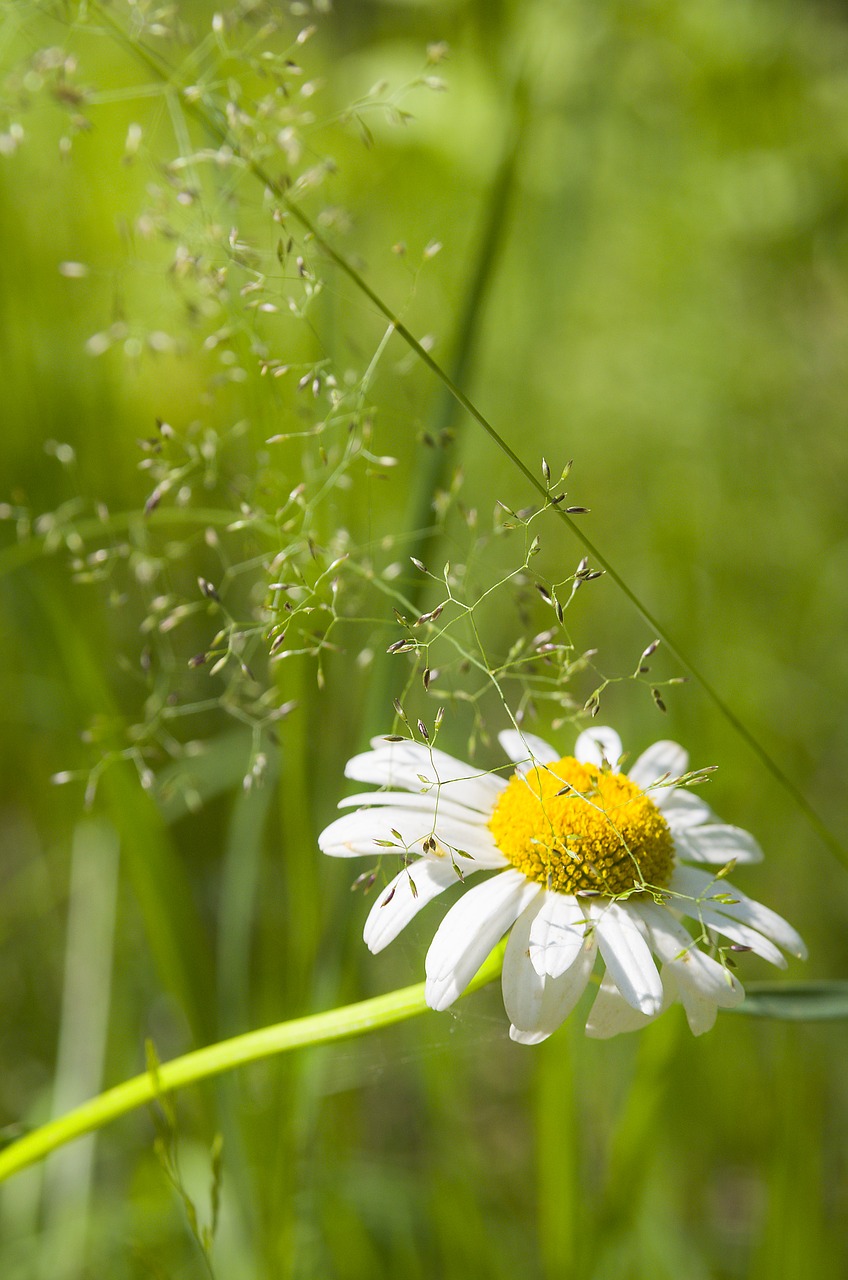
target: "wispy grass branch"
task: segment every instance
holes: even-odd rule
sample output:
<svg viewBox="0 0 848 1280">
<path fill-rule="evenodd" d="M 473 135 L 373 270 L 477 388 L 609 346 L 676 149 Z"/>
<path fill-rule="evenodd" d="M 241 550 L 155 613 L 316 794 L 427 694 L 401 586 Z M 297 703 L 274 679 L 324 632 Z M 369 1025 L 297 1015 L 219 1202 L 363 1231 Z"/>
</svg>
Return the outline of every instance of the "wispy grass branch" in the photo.
<svg viewBox="0 0 848 1280">
<path fill-rule="evenodd" d="M 340 272 L 344 274 L 431 372 L 460 408 L 470 415 L 546 504 L 549 500 L 548 488 L 539 475 L 508 443 L 494 425 L 402 321 L 398 314 L 367 281 L 359 269 L 324 236 L 316 224 L 258 159 L 244 152 L 228 125 L 226 116 L 209 93 L 197 88 L 188 96 L 179 74 L 164 57 L 130 35 L 107 7 L 95 0 L 90 10 L 108 27 L 122 47 L 180 96 L 182 106 L 219 145 L 224 145 L 275 198 Z M 825 845 L 843 865 L 848 866 L 848 850 L 830 829 L 798 785 L 781 766 L 674 637 L 670 630 L 655 614 L 563 507 L 556 507 L 556 515 L 606 573 L 685 670 L 690 674 L 716 709 L 746 743 L 781 788 L 791 797 Z"/>
</svg>

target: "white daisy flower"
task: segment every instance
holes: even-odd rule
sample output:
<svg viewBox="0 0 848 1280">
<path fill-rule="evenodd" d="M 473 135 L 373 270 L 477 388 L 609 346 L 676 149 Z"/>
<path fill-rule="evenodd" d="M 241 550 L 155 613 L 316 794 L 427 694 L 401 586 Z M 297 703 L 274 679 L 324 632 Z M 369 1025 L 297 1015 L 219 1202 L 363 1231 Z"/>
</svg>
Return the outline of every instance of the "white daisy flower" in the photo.
<svg viewBox="0 0 848 1280">
<path fill-rule="evenodd" d="M 787 965 L 780 949 L 804 958 L 804 942 L 784 919 L 734 888 L 723 875 L 729 864 L 759 862 L 762 852 L 750 833 L 720 822 L 706 803 L 681 783 L 688 768 L 688 754 L 673 741 L 658 741 L 637 759 L 627 775 L 618 771 L 623 746 L 615 730 L 601 727 L 583 731 L 567 758 L 533 734 L 508 731 L 500 735 L 501 746 L 517 767 L 509 780 L 478 771 L 441 751 L 410 740 L 373 739 L 371 750 L 348 761 L 346 775 L 388 789 L 349 796 L 339 806 L 353 809 L 326 828 L 318 839 L 323 852 L 336 857 L 400 855 L 403 867 L 376 900 L 365 923 L 364 938 L 372 953 L 382 950 L 427 903 L 458 881 L 478 872 L 497 872 L 464 891 L 438 927 L 426 957 L 426 1000 L 434 1010 L 444 1010 L 455 1001 L 508 930 L 501 985 L 512 1039 L 529 1045 L 547 1039 L 576 1006 L 601 956 L 605 971 L 588 1018 L 586 1033 L 601 1038 L 645 1026 L 675 1001 L 681 1002 L 694 1035 L 711 1029 L 719 1009 L 734 1006 L 744 998 L 742 986 L 721 958 L 728 948 L 751 950 L 776 965 Z M 694 935 L 682 922 L 687 916 L 694 924 Z"/>
</svg>

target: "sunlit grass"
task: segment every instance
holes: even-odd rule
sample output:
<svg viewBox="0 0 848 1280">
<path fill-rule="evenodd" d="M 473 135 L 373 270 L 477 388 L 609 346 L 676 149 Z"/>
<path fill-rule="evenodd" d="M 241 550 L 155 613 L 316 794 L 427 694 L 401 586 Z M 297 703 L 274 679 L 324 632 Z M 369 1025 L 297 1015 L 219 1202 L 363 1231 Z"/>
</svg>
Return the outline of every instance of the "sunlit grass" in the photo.
<svg viewBox="0 0 848 1280">
<path fill-rule="evenodd" d="M 522 514 L 541 499 L 386 325 L 386 317 L 302 234 L 245 167 L 200 155 L 221 143 L 131 50 L 143 39 L 184 83 L 243 96 L 234 136 L 289 192 L 543 484 L 573 457 L 567 503 L 593 509 L 576 520 L 838 835 L 844 754 L 843 290 L 844 25 L 832 15 L 718 3 L 633 11 L 611 6 L 352 7 L 280 16 L 280 31 L 260 34 L 266 12 L 229 6 L 222 31 L 198 5 L 178 38 L 137 26 L 169 20 L 136 5 L 126 48 L 98 18 L 13 4 L 3 10 L 3 494 L 3 693 L 2 1123 L 35 1125 L 143 1069 L 146 1038 L 163 1062 L 205 1043 L 417 982 L 438 908 L 382 957 L 368 957 L 359 937 L 367 908 L 343 867 L 322 865 L 315 838 L 334 814 L 345 760 L 375 732 L 391 732 L 396 697 L 414 722 L 446 707 L 441 744 L 493 768 L 505 704 L 540 731 L 574 718 L 593 692 L 636 745 L 667 735 L 687 742 L 700 764 L 720 764 L 709 800 L 757 834 L 766 850 L 762 896 L 797 923 L 812 950 L 805 980 L 844 975 L 845 873 L 695 684 L 668 687 L 684 670 L 662 646 L 645 681 L 628 679 L 653 634 L 604 578 L 583 583 L 559 624 L 583 551 L 554 513 Z M 690 1043 L 674 1013 L 635 1042 L 592 1044 L 570 1024 L 537 1052 L 509 1044 L 496 992 L 480 992 L 453 1012 L 272 1063 L 179 1094 L 164 1133 L 142 1112 L 3 1187 L 0 1267 L 3 1277 L 108 1275 L 842 1276 L 845 1098 L 839 1025 L 781 1024 L 724 1016 L 708 1038 Z M 257 138 L 258 99 L 279 84 L 272 124 Z M 213 1184 L 221 1202 L 215 1239 L 204 1256 Z M 767 977 L 765 965 L 741 956 L 743 980 Z"/>
</svg>

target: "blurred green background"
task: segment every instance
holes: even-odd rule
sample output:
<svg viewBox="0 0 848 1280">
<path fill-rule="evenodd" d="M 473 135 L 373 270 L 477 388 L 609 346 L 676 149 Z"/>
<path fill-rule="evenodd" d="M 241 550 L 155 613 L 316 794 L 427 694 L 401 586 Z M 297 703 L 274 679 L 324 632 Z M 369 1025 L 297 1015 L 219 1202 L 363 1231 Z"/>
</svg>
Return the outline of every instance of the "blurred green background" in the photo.
<svg viewBox="0 0 848 1280">
<path fill-rule="evenodd" d="M 351 868 L 318 857 L 316 838 L 343 793 L 343 762 L 390 722 L 410 669 L 382 652 L 399 633 L 385 596 L 351 593 L 319 688 L 314 655 L 216 673 L 187 665 L 222 625 L 223 612 L 195 588 L 198 574 L 219 586 L 228 616 L 256 618 L 272 561 L 292 532 L 301 572 L 318 574 L 344 548 L 379 573 L 417 547 L 433 566 L 468 558 L 471 536 L 457 509 L 425 543 L 403 534 L 431 521 L 428 500 L 462 468 L 461 499 L 486 535 L 497 499 L 517 509 L 535 500 L 519 473 L 394 337 L 361 385 L 387 326 L 370 301 L 284 218 L 254 173 L 201 152 L 219 147 L 156 68 L 235 104 L 228 127 L 277 177 L 288 171 L 308 213 L 457 379 L 533 471 L 574 460 L 569 500 L 592 508 L 584 528 L 838 834 L 843 830 L 846 734 L 848 284 L 848 27 L 840 7 L 823 3 L 379 2 L 222 8 L 218 25 L 205 5 L 93 7 L 1 6 L 0 271 L 2 398 L 0 892 L 0 1125 L 35 1124 L 143 1068 L 146 1037 L 164 1059 L 220 1037 L 418 980 L 441 907 L 432 907 L 376 960 L 359 939 L 367 904 L 348 892 Z M 587 1042 L 578 1016 L 538 1050 L 511 1045 L 497 990 L 485 990 L 453 1010 L 349 1044 L 251 1068 L 178 1097 L 160 1126 L 141 1112 L 6 1184 L 0 1193 L 0 1274 L 5 1277 L 692 1277 L 843 1277 L 848 1267 L 845 1036 L 841 1023 L 779 1025 L 731 1015 L 694 1042 L 673 1011 L 641 1038 Z M 761 839 L 768 861 L 738 883 L 798 926 L 812 953 L 792 979 L 845 976 L 848 875 L 695 683 L 669 689 L 664 718 L 645 689 L 624 681 L 606 693 L 601 712 L 635 753 L 664 735 L 686 743 L 696 765 L 719 764 L 710 803 Z M 627 674 L 653 635 L 610 581 L 580 592 L 566 619 L 577 650 L 596 647 L 602 672 Z M 396 468 L 356 459 L 344 471 L 348 420 L 319 438 L 308 433 L 332 411 L 325 378 L 348 374 L 354 425 Z M 539 601 L 485 615 L 492 654 L 552 622 Z M 540 572 L 562 581 L 584 552 L 554 520 L 541 526 Z M 220 1224 L 207 1258 L 190 1227 L 208 1222 L 215 1135 L 224 1136 Z M 516 536 L 486 540 L 482 561 L 499 577 L 523 558 Z M 440 745 L 466 754 L 471 721 L 451 704 Z M 83 774 L 109 760 L 88 810 Z M 773 977 L 755 957 L 743 956 L 742 981 Z M 265 756 L 263 786 L 242 786 L 258 750 Z M 498 752 L 478 735 L 476 759 L 494 767 Z M 270 734 L 273 707 L 297 703 Z M 573 689 L 578 704 L 594 687 L 587 673 Z M 657 676 L 681 674 L 660 650 Z M 488 733 L 505 727 L 487 702 Z M 527 725 L 548 734 L 551 712 Z"/>
</svg>

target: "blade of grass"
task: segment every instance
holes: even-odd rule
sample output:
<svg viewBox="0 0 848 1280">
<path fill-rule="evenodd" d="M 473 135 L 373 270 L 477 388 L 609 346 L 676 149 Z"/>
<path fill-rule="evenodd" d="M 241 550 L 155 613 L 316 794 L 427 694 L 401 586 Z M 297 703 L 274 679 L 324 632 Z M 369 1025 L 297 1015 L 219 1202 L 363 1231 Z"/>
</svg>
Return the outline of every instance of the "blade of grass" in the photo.
<svg viewBox="0 0 848 1280">
<path fill-rule="evenodd" d="M 279 697 L 297 702 L 298 713 L 284 719 L 278 727 L 281 759 L 276 791 L 279 830 L 282 836 L 283 905 L 280 912 L 268 917 L 264 930 L 261 971 L 267 976 L 261 1002 L 265 1017 L 279 1015 L 278 1011 L 301 1012 L 309 1008 L 316 974 L 321 968 L 318 951 L 325 922 L 321 914 L 320 865 L 315 853 L 315 824 L 312 813 L 313 755 L 320 732 L 320 711 L 315 704 L 316 685 L 303 663 L 277 669 Z M 324 1076 L 323 1065 L 312 1053 L 307 1058 L 287 1059 L 274 1071 L 272 1113 L 280 1118 L 266 1144 L 264 1185 L 257 1190 L 265 1209 L 264 1220 L 274 1224 L 267 1246 L 270 1251 L 269 1271 L 284 1271 L 289 1260 L 296 1267 L 302 1260 L 301 1198 L 310 1196 L 308 1154 L 313 1146 Z M 336 985 L 330 998 L 333 1004 L 340 1002 Z"/>
<path fill-rule="evenodd" d="M 455 349 L 451 366 L 451 381 L 457 385 L 470 382 L 486 303 L 507 236 L 506 228 L 519 158 L 523 151 L 529 112 L 528 87 L 523 73 L 517 76 L 511 102 L 510 121 L 503 153 L 488 196 L 485 221 L 481 235 L 475 239 L 479 249 L 467 286 L 464 306 L 456 332 Z M 430 418 L 429 433 L 433 443 L 420 449 L 406 511 L 404 526 L 408 531 L 419 531 L 405 551 L 408 556 L 426 563 L 434 553 L 433 500 L 436 491 L 446 484 L 451 457 L 445 434 L 454 428 L 457 417 L 457 401 L 448 387 L 440 382 L 440 390 Z M 366 738 L 385 725 L 390 703 L 390 683 L 395 677 L 394 671 L 385 662 L 375 672 L 369 692 L 368 708 L 365 716 Z M 420 611 L 427 582 L 425 576 L 416 576 L 409 588 L 409 597 L 414 608 Z"/>
<path fill-rule="evenodd" d="M 119 760 L 104 771 L 98 787 L 98 805 L 107 812 L 121 839 L 123 859 L 138 905 L 151 954 L 164 987 L 175 995 L 198 1041 L 210 1039 L 214 1022 L 208 996 L 208 976 L 212 971 L 211 953 L 193 898 L 188 876 L 174 848 L 166 825 L 153 798 L 140 787 L 132 765 Z M 30 578 L 29 583 L 45 621 L 44 632 L 53 636 L 52 650 L 63 666 L 67 688 L 79 702 L 79 717 L 101 714 L 114 721 L 120 720 L 104 670 L 58 593 Z"/>
<path fill-rule="evenodd" d="M 491 287 L 507 241 L 509 216 L 519 159 L 524 152 L 529 113 L 529 98 L 526 77 L 522 72 L 516 79 L 511 99 L 511 107 L 505 147 L 487 197 L 484 224 L 474 243 L 480 246 L 467 286 L 464 306 L 456 329 L 456 343 L 450 369 L 450 381 L 459 387 L 472 381 L 481 325 Z M 408 530 L 423 530 L 415 542 L 407 553 L 426 562 L 432 537 L 427 527 L 432 524 L 434 494 L 447 480 L 450 456 L 447 448 L 439 446 L 439 439 L 457 423 L 459 404 L 450 386 L 442 381 L 430 421 L 430 432 L 435 442 L 434 447 L 424 449 L 422 460 L 416 468 L 405 525 Z M 414 579 L 410 594 L 415 604 L 425 579 Z"/>
<path fill-rule="evenodd" d="M 118 891 L 119 843 L 114 827 L 104 821 L 84 821 L 77 825 L 72 844 L 71 875 L 65 955 L 63 996 L 52 1113 L 58 1117 L 101 1086 L 109 1017 L 113 943 Z M 90 1137 L 73 1149 L 54 1154 L 46 1166 L 44 1184 L 44 1251 L 52 1275 L 73 1276 L 83 1270 L 92 1180 L 95 1138 Z"/>
<path fill-rule="evenodd" d="M 573 1028 L 567 1027 L 553 1038 L 540 1045 L 534 1094 L 536 1105 L 535 1117 L 539 1246 L 544 1276 L 551 1280 L 564 1280 L 579 1275 L 579 1244 L 585 1241 L 585 1226 L 581 1204 L 580 1155 L 580 1133 L 574 1095 L 574 1074 L 573 1053 L 569 1038 Z"/>
<path fill-rule="evenodd" d="M 788 983 L 753 983 L 746 985 L 745 999 L 741 1004 L 727 1011 L 755 1017 L 791 1021 L 827 1021 L 848 1019 L 848 980 L 832 980 L 828 981 Z"/>
<path fill-rule="evenodd" d="M 278 767 L 275 750 L 269 757 L 268 770 L 262 784 L 241 792 L 234 803 L 223 860 L 218 918 L 218 954 L 217 959 L 219 1024 L 221 1032 L 229 1034 L 250 1024 L 250 959 L 254 932 L 264 833 L 275 797 Z M 246 756 L 242 750 L 242 774 Z"/>
<path fill-rule="evenodd" d="M 681 1010 L 676 1008 L 642 1031 L 633 1078 L 624 1107 L 615 1129 L 610 1155 L 606 1185 L 596 1218 L 596 1235 L 598 1240 L 610 1240 L 627 1235 L 638 1218 L 650 1170 L 650 1155 L 657 1150 L 653 1136 L 659 1127 L 662 1108 L 673 1078 L 672 1063 L 684 1025 Z"/>
<path fill-rule="evenodd" d="M 261 918 L 261 877 L 265 835 L 277 792 L 279 768 L 279 751 L 269 746 L 267 770 L 260 785 L 240 792 L 233 804 L 224 853 L 218 913 L 217 986 L 219 1034 L 230 1035 L 250 1027 L 254 1023 L 256 1003 L 251 979 L 254 943 L 258 923 Z M 230 1178 L 239 1188 L 238 1198 L 252 1239 L 259 1239 L 259 1206 L 265 1190 L 264 1162 L 256 1140 L 262 1137 L 261 1127 L 248 1122 L 245 1116 L 244 1093 L 236 1077 L 222 1077 L 217 1084 L 218 1113 Z M 241 733 L 240 772 L 243 777 L 248 744 Z M 284 1106 L 280 1111 L 281 1122 L 287 1111 Z M 277 977 L 279 968 L 271 971 Z"/>
<path fill-rule="evenodd" d="M 804 1053 L 811 1046 L 800 1043 L 788 1026 L 774 1040 L 773 1073 L 762 1085 L 769 1094 L 774 1116 L 780 1116 L 780 1142 L 770 1143 L 765 1166 L 765 1228 L 760 1234 L 758 1247 L 747 1271 L 752 1280 L 798 1275 L 822 1276 L 840 1274 L 840 1255 L 845 1255 L 844 1230 L 837 1229 L 836 1239 L 830 1236 L 826 1207 L 830 1198 L 829 1181 L 821 1155 L 825 1147 L 824 1133 L 829 1107 L 820 1090 L 809 1089 L 803 1108 L 798 1106 L 798 1080 L 811 1080 L 809 1065 L 804 1063 Z"/>
</svg>

